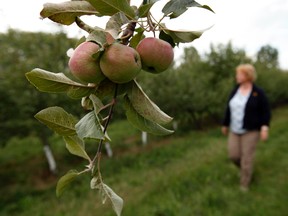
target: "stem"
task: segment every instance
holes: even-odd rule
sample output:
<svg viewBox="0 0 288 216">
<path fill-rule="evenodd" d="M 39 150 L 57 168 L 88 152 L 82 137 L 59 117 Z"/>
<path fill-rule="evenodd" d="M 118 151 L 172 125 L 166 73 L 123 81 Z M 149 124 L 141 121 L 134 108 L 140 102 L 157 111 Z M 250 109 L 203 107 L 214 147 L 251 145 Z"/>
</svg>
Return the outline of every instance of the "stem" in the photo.
<svg viewBox="0 0 288 216">
<path fill-rule="evenodd" d="M 152 31 L 155 31 L 158 26 L 161 26 L 161 21 L 167 16 L 165 15 L 164 14 L 160 20 L 158 22 L 150 12 L 149 15 L 150 19 L 155 21 L 156 22 L 154 26 L 153 24 L 153 28 Z"/>
<path fill-rule="evenodd" d="M 104 107 L 104 108 L 110 107 L 108 116 L 104 126 L 103 132 L 105 136 L 105 134 L 107 130 L 113 114 L 115 103 L 116 105 L 117 94 L 118 88 L 118 84 L 115 84 L 115 89 L 113 98 L 111 103 Z M 97 161 L 97 166 L 98 176 L 101 182 L 102 182 L 101 170 L 100 169 L 101 155 L 103 144 L 103 139 L 100 139 L 98 147 L 97 152 L 90 164 L 91 164 L 92 169 L 93 171 L 93 167 L 95 167 L 96 163 L 96 159 Z M 121 40 L 122 38 L 122 44 L 124 45 L 128 45 L 129 41 L 129 39 L 133 36 L 137 23 L 136 21 L 133 21 L 129 23 L 127 27 L 124 31 Z M 82 20 L 77 17 L 76 18 L 76 22 L 79 27 L 87 31 L 91 28 L 82 21 Z M 94 174 L 94 173 L 92 170 L 93 176 Z M 88 29 L 87 30 L 87 25 L 88 27 Z"/>
<path fill-rule="evenodd" d="M 143 23 L 147 23 L 147 21 L 148 20 L 141 20 L 139 21 L 138 19 L 137 23 L 140 27 L 146 31 L 150 31 L 148 30 L 149 26 L 148 23 L 147 25 L 143 25 Z"/>
<path fill-rule="evenodd" d="M 102 182 L 101 171 L 100 169 L 101 155 L 103 144 L 103 139 L 100 139 L 98 147 L 97 152 L 90 164 L 92 169 L 94 168 L 96 164 L 96 159 L 97 161 L 97 166 L 98 176 L 101 182 Z M 117 94 L 118 88 L 118 84 L 115 84 L 115 89 L 113 98 L 111 103 L 104 107 L 104 109 L 110 106 L 109 113 L 106 121 L 104 127 L 103 132 L 105 136 L 105 134 L 107 130 L 113 114 L 115 103 L 116 105 Z M 128 25 L 126 29 L 124 30 L 122 38 L 121 37 L 123 46 L 124 45 L 128 45 L 129 41 L 129 39 L 133 36 L 137 23 L 136 21 L 131 21 Z M 89 32 L 89 31 L 91 27 L 85 24 L 80 18 L 76 17 L 76 22 L 79 27 Z M 95 172 L 92 171 L 93 176 Z"/>
<path fill-rule="evenodd" d="M 96 154 L 100 154 L 98 156 L 97 167 L 98 175 L 100 182 L 103 182 L 101 172 L 100 161 L 101 163 L 101 152 L 100 152 Z"/>
<path fill-rule="evenodd" d="M 116 104 L 117 93 L 118 89 L 118 84 L 115 84 L 115 89 L 114 94 L 109 111 L 108 117 L 105 123 L 103 131 L 104 134 L 104 136 L 107 130 L 113 114 L 115 104 Z M 101 139 L 99 143 L 97 152 L 93 159 L 91 163 L 92 165 L 96 163 L 96 159 L 98 158 L 98 162 L 97 165 L 98 169 L 98 173 L 101 177 L 100 172 L 100 163 L 101 153 L 103 145 L 103 139 Z"/>
<path fill-rule="evenodd" d="M 87 32 L 90 33 L 93 31 L 93 27 L 90 26 L 83 21 L 78 17 L 77 18 L 76 16 L 75 21 L 78 26 L 78 27 Z"/>
<path fill-rule="evenodd" d="M 111 107 L 114 103 L 114 101 L 110 102 L 109 104 L 107 104 L 101 108 L 100 108 L 99 112 L 100 112 L 108 108 L 109 107 Z"/>
<path fill-rule="evenodd" d="M 129 41 L 129 39 L 133 36 L 136 26 L 137 22 L 133 21 L 129 23 L 126 29 L 125 29 L 121 38 L 122 38 L 122 44 L 124 45 L 128 45 Z"/>
<path fill-rule="evenodd" d="M 147 22 L 149 27 L 149 31 L 153 30 L 154 32 L 154 25 L 152 19 L 153 18 L 151 12 L 149 12 L 147 18 Z"/>
<path fill-rule="evenodd" d="M 107 130 L 111 119 L 113 114 L 115 104 L 116 104 L 117 93 L 118 89 L 118 84 L 115 84 L 115 89 L 114 94 L 111 105 L 108 116 L 108 118 L 105 124 L 103 132 L 105 134 Z M 103 140 L 100 141 L 101 145 L 99 145 L 98 152 L 101 152 L 102 144 L 103 144 Z"/>
<path fill-rule="evenodd" d="M 89 168 L 87 169 L 86 169 L 78 173 L 78 175 L 80 175 L 90 171 L 90 168 Z"/>
</svg>

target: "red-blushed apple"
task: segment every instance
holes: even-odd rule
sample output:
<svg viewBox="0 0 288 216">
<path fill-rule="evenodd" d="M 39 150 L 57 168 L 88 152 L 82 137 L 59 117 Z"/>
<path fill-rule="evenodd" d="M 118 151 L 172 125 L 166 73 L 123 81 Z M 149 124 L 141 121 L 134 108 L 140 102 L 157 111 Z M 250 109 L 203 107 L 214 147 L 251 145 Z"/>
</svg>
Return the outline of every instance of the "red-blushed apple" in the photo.
<svg viewBox="0 0 288 216">
<path fill-rule="evenodd" d="M 151 73 L 159 73 L 164 71 L 169 68 L 173 61 L 174 57 L 173 47 L 167 42 L 163 40 L 157 38 L 151 37 L 147 37 L 140 41 L 136 48 L 141 58 L 142 66 L 143 70 L 144 70 Z"/>
<path fill-rule="evenodd" d="M 138 74 L 141 70 L 142 66 L 141 65 L 141 60 L 138 52 L 134 49 L 128 46 L 118 43 L 114 43 L 107 47 L 104 53 L 100 59 L 100 66 L 102 71 L 105 76 L 113 82 L 121 84 L 121 83 L 125 83 L 130 81 L 134 79 Z"/>
<path fill-rule="evenodd" d="M 89 83 L 98 83 L 105 79 L 105 77 L 101 70 L 99 60 L 93 58 L 93 54 L 97 53 L 99 50 L 99 45 L 93 42 L 87 41 L 82 43 L 74 50 L 74 52 L 71 57 L 68 64 L 71 72 L 73 75 L 75 77 L 82 81 Z"/>
</svg>

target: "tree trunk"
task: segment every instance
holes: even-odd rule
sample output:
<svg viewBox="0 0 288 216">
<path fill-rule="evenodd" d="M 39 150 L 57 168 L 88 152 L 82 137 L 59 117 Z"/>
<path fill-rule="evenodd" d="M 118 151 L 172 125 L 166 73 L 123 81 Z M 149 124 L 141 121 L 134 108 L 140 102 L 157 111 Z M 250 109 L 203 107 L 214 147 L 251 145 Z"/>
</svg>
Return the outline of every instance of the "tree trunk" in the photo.
<svg viewBox="0 0 288 216">
<path fill-rule="evenodd" d="M 47 160 L 49 167 L 50 172 L 55 175 L 56 173 L 57 175 L 57 165 L 52 152 L 48 139 L 48 137 L 44 135 L 42 135 L 41 138 L 41 140 L 43 144 L 43 150 Z"/>
</svg>

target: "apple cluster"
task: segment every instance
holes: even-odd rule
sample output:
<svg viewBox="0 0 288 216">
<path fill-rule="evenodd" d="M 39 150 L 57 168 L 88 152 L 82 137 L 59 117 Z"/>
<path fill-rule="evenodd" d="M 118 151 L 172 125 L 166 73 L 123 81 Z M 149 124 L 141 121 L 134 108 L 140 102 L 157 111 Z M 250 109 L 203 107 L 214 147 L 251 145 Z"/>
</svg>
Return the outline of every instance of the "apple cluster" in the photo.
<svg viewBox="0 0 288 216">
<path fill-rule="evenodd" d="M 92 56 L 100 50 L 100 46 L 96 43 L 91 41 L 87 41 L 80 44 L 75 50 L 69 61 L 69 67 L 72 74 L 81 81 L 89 83 L 98 83 L 105 79 L 106 77 L 112 81 L 112 82 L 121 84 L 126 83 L 134 79 L 140 72 L 142 70 L 152 73 L 159 73 L 165 71 L 172 64 L 174 57 L 173 47 L 167 41 L 152 37 L 147 37 L 140 41 L 136 48 L 137 49 L 116 42 L 106 47 L 103 54 L 99 58 L 95 58 Z"/>
</svg>

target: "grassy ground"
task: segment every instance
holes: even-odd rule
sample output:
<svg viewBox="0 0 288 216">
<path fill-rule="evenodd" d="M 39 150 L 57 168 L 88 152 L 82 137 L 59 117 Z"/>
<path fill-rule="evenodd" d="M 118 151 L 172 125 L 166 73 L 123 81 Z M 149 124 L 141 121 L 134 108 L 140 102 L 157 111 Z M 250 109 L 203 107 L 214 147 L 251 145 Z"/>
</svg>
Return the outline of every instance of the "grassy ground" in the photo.
<svg viewBox="0 0 288 216">
<path fill-rule="evenodd" d="M 104 157 L 102 164 L 104 181 L 118 193 L 125 201 L 123 216 L 228 216 L 283 216 L 288 215 L 288 159 L 287 155 L 288 149 L 287 141 L 288 137 L 288 107 L 274 111 L 270 141 L 264 143 L 260 142 L 257 151 L 255 165 L 255 173 L 251 189 L 248 193 L 240 192 L 238 184 L 239 178 L 237 169 L 228 162 L 226 155 L 226 139 L 220 135 L 218 128 L 197 132 L 190 132 L 184 135 L 175 135 L 164 138 L 149 137 L 150 141 L 148 145 L 143 147 L 140 142 L 140 133 L 131 127 L 124 121 L 111 125 L 110 135 L 113 140 L 114 157 L 111 159 Z M 55 196 L 55 187 L 58 177 L 49 175 L 46 162 L 39 141 L 35 138 L 31 137 L 23 140 L 14 139 L 0 153 L 0 174 L 1 178 L 0 215 L 66 216 L 110 216 L 114 215 L 109 202 L 104 205 L 100 204 L 100 199 L 97 192 L 89 189 L 89 175 L 81 178 L 72 184 L 71 188 L 58 200 Z M 70 169 L 75 168 L 80 169 L 85 165 L 82 160 L 67 153 L 61 140 L 57 137 L 51 138 L 53 149 L 57 159 L 60 176 Z M 95 147 L 94 143 L 89 143 L 88 148 L 91 152 Z"/>
</svg>

